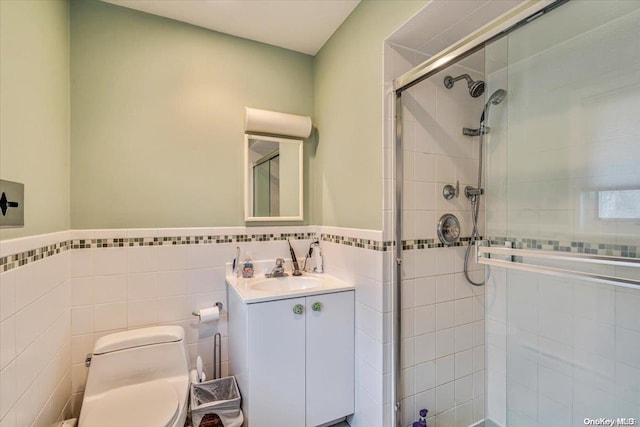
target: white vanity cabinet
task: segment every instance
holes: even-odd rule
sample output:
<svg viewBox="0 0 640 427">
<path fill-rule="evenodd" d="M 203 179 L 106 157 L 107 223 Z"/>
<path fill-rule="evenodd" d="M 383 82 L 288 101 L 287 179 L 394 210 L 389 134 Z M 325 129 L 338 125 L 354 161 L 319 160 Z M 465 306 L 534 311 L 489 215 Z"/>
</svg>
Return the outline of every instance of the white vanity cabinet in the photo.
<svg viewBox="0 0 640 427">
<path fill-rule="evenodd" d="M 247 304 L 231 289 L 229 289 L 229 372 L 236 376 L 242 397 L 242 406 L 245 416 L 245 426 L 256 427 L 312 427 L 322 425 L 353 413 L 354 409 L 354 290 Z"/>
</svg>

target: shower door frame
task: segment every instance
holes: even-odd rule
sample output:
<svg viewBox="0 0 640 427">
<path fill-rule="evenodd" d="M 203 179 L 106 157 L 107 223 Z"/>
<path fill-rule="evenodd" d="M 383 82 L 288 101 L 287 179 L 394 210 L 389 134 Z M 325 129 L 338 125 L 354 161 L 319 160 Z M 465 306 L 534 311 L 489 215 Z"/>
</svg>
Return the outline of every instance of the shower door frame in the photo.
<svg viewBox="0 0 640 427">
<path fill-rule="evenodd" d="M 395 168 L 394 209 L 394 240 L 395 250 L 393 261 L 395 265 L 392 295 L 392 329 L 391 337 L 392 345 L 391 364 L 392 370 L 391 375 L 392 427 L 402 427 L 401 406 L 402 385 L 401 380 L 401 340 L 402 260 L 403 250 L 402 227 L 402 207 L 404 166 L 403 159 L 402 93 L 406 90 L 464 58 L 482 49 L 491 43 L 551 11 L 570 0 L 530 0 L 504 14 L 405 73 L 393 81 L 393 90 L 395 111 L 393 124 Z"/>
</svg>

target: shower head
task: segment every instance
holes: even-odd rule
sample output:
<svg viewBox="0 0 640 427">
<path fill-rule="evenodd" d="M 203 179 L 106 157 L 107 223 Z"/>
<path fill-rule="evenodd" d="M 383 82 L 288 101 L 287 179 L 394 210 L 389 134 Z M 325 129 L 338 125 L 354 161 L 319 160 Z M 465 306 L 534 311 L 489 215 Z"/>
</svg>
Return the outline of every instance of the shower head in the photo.
<svg viewBox="0 0 640 427">
<path fill-rule="evenodd" d="M 468 74 L 464 74 L 454 78 L 455 77 L 450 76 L 446 76 L 444 80 L 444 84 L 446 88 L 451 89 L 456 81 L 464 78 L 467 82 L 468 87 L 470 95 L 475 98 L 479 97 L 483 94 L 485 89 L 485 85 L 484 81 L 479 80 L 475 82 Z"/>
<path fill-rule="evenodd" d="M 487 126 L 485 126 L 485 116 L 487 116 L 488 118 L 489 108 L 492 105 L 497 105 L 501 103 L 505 99 L 507 94 L 506 90 L 502 89 L 498 89 L 491 94 L 486 103 L 481 115 L 480 120 L 480 127 L 476 129 L 468 128 L 463 128 L 463 135 L 468 136 L 475 136 L 484 135 L 490 132 L 490 128 Z"/>
<path fill-rule="evenodd" d="M 501 103 L 506 97 L 507 92 L 503 89 L 497 89 L 496 91 L 492 93 L 487 102 L 487 105 L 491 104 L 492 105 L 497 105 Z"/>
</svg>

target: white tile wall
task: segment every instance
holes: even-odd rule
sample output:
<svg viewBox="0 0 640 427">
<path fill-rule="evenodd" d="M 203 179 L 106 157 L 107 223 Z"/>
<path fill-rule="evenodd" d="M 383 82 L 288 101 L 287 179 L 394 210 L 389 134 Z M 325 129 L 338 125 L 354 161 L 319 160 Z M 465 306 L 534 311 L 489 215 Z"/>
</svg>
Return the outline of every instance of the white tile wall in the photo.
<svg viewBox="0 0 640 427">
<path fill-rule="evenodd" d="M 322 247 L 326 273 L 355 284 L 356 288 L 356 385 L 355 414 L 350 420 L 351 426 L 389 426 L 390 415 L 389 380 L 390 368 L 387 361 L 383 356 L 389 350 L 390 338 L 389 297 L 390 283 L 384 279 L 383 264 L 386 252 L 376 251 L 322 241 Z M 335 234 L 378 241 L 382 240 L 382 231 L 345 229 L 329 227 L 317 227 L 319 233 Z"/>
<path fill-rule="evenodd" d="M 71 375 L 70 363 L 71 357 L 69 255 L 68 251 L 8 271 L 0 274 L 0 426 L 45 426 L 70 415 Z M 42 247 L 68 239 L 68 232 L 45 235 L 0 242 L 0 252 L 4 256 Z"/>
<path fill-rule="evenodd" d="M 84 365 L 84 356 L 92 350 L 95 340 L 106 334 L 122 330 L 157 325 L 181 325 L 186 333 L 190 362 L 193 366 L 198 355 L 202 356 L 207 374 L 211 379 L 213 364 L 213 336 L 219 331 L 222 335 L 222 375 L 228 375 L 228 349 L 227 316 L 224 309 L 219 322 L 200 325 L 191 312 L 211 306 L 220 300 L 226 307 L 225 264 L 234 258 L 236 245 L 242 249 L 242 258 L 248 257 L 254 260 L 271 259 L 280 256 L 288 257 L 289 251 L 285 241 L 239 243 L 80 249 L 71 251 L 71 333 L 73 412 L 78 415 L 86 381 L 87 369 Z M 71 238 L 96 238 L 242 234 L 258 234 L 280 232 L 282 228 L 242 228 L 166 229 L 146 229 L 114 230 L 94 230 L 72 231 Z M 295 240 L 291 242 L 299 255 L 306 252 L 310 241 Z M 287 232 L 312 232 L 312 227 L 287 227 Z M 360 309 L 361 321 L 368 325 L 369 313 Z M 372 292 L 364 292 L 372 298 Z M 371 264 L 370 268 L 381 268 Z"/>
<path fill-rule="evenodd" d="M 467 426 L 484 418 L 484 288 L 474 288 L 463 277 L 464 247 L 403 251 L 402 371 L 403 393 L 402 407 L 403 425 L 410 425 L 421 408 L 429 409 L 430 423 L 445 426 Z M 413 87 L 403 94 L 404 189 L 403 200 L 403 240 L 436 238 L 436 224 L 442 214 L 452 212 L 460 219 L 464 237 L 471 234 L 470 204 L 463 198 L 446 201 L 441 195 L 443 185 L 460 182 L 460 188 L 477 184 L 477 138 L 462 137 L 462 127 L 477 127 L 483 103 L 483 98 L 471 99 L 463 83 L 448 91 L 441 83 L 445 75 L 471 74 L 472 78 L 481 78 L 479 74 L 471 70 L 455 66 Z M 424 60 L 426 56 L 392 45 L 388 50 L 393 72 L 398 75 Z M 482 269 L 474 265 L 476 281 L 482 278 Z M 394 269 L 389 260 L 385 267 L 388 275 Z"/>
</svg>

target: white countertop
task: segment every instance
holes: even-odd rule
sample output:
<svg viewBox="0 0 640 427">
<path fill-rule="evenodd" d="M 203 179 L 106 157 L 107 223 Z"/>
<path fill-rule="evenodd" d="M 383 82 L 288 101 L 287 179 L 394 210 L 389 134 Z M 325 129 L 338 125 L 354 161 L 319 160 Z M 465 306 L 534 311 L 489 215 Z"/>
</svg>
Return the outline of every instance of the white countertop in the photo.
<svg viewBox="0 0 640 427">
<path fill-rule="evenodd" d="M 265 279 L 265 274 L 258 274 L 253 278 L 239 278 L 229 273 L 226 277 L 226 282 L 230 290 L 236 292 L 245 304 L 257 303 L 262 302 L 292 298 L 336 292 L 354 290 L 355 286 L 327 274 L 309 273 L 303 273 L 302 278 L 306 278 L 318 280 L 318 285 L 314 287 L 305 289 L 285 290 L 271 289 L 267 290 L 261 289 L 255 289 L 254 286 L 259 283 L 268 283 L 265 281 L 277 281 L 287 278 L 271 278 Z M 287 271 L 290 277 L 292 271 Z"/>
</svg>

